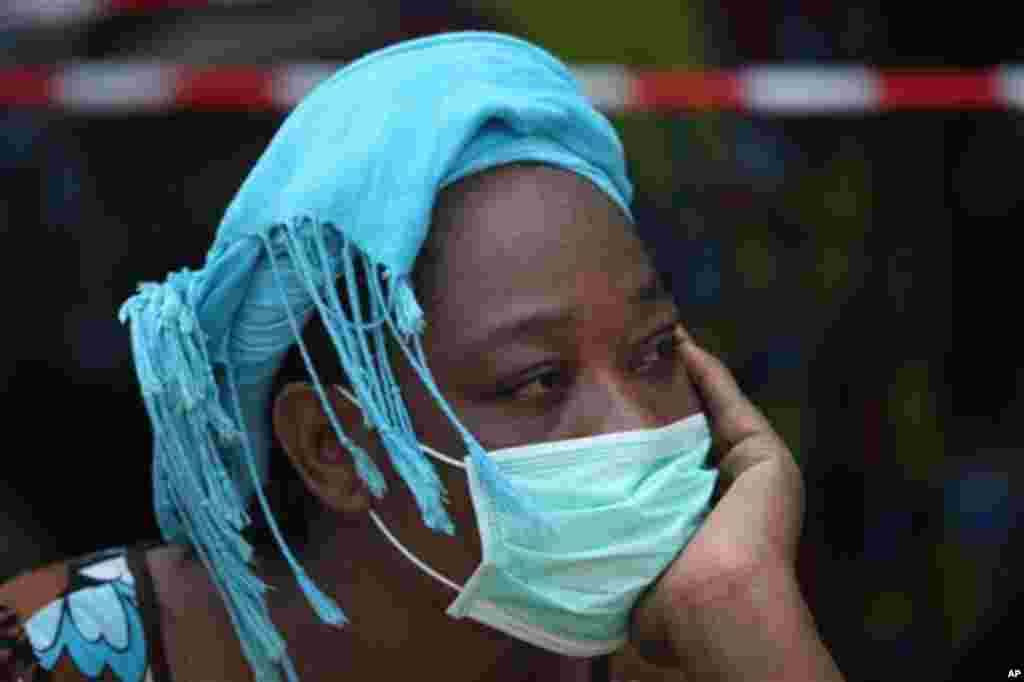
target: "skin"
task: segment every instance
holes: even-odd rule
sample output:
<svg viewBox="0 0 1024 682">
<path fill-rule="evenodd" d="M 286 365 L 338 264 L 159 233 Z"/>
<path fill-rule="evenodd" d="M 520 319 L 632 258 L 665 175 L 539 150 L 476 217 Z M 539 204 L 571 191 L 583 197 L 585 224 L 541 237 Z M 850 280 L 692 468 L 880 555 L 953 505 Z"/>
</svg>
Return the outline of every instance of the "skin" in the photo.
<svg viewBox="0 0 1024 682">
<path fill-rule="evenodd" d="M 700 410 L 697 394 L 673 350 L 678 312 L 667 290 L 636 304 L 629 296 L 659 280 L 651 261 L 616 204 L 583 178 L 551 167 L 506 167 L 474 176 L 441 196 L 438 212 L 445 235 L 439 260 L 440 292 L 425 304 L 429 321 L 423 346 L 438 386 L 460 419 L 487 450 L 526 444 L 666 425 Z M 576 672 L 585 678 L 589 664 L 546 653 L 469 620 L 453 620 L 443 613 L 456 594 L 414 568 L 384 539 L 365 513 L 370 500 L 336 441 L 315 393 L 305 383 L 288 385 L 277 401 L 275 425 L 283 446 L 313 492 L 333 514 L 326 514 L 314 530 L 318 554 L 310 557 L 311 573 L 325 578 L 357 626 L 336 637 L 353 642 L 345 657 L 345 670 L 375 670 L 378 676 L 410 674 L 409 661 L 429 660 L 440 640 L 414 634 L 437 631 L 446 647 L 461 654 L 445 668 L 449 680 L 522 680 L 527 673 L 551 679 Z M 463 585 L 480 562 L 479 538 L 464 472 L 439 463 L 438 470 L 449 493 L 457 536 L 449 537 L 425 529 L 411 495 L 392 473 L 377 440 L 362 429 L 360 412 L 340 396 L 333 404 L 346 432 L 357 436 L 389 474 L 389 494 L 372 506 L 400 540 L 430 566 Z M 459 436 L 403 357 L 394 363 L 419 440 L 440 451 L 460 458 L 465 449 Z M 576 308 L 579 316 L 487 339 L 493 329 L 538 313 Z M 523 384 L 514 396 L 494 396 L 497 389 Z M 401 656 L 381 657 L 382 650 L 401 652 Z M 397 668 L 382 670 L 382 657 Z"/>
<path fill-rule="evenodd" d="M 651 259 L 615 203 L 585 179 L 552 167 L 516 165 L 475 174 L 441 193 L 436 214 L 447 234 L 440 249 L 438 295 L 423 303 L 429 321 L 423 341 L 428 363 L 443 394 L 466 427 L 489 449 L 663 426 L 702 410 L 708 413 L 719 450 L 724 495 L 693 541 L 634 608 L 631 640 L 649 660 L 686 670 L 693 679 L 842 679 L 822 644 L 796 585 L 793 568 L 802 515 L 802 484 L 791 454 L 758 410 L 743 396 L 725 366 L 690 342 L 671 297 L 646 287 L 657 278 Z M 348 675 L 369 679 L 407 679 L 428 669 L 450 681 L 588 680 L 591 662 L 548 653 L 467 619 L 451 620 L 444 611 L 457 595 L 413 566 L 384 538 L 366 513 L 372 507 L 405 546 L 449 579 L 463 585 L 480 562 L 481 550 L 464 471 L 436 464 L 448 492 L 457 535 L 450 537 L 426 529 L 410 493 L 395 475 L 375 434 L 365 431 L 360 411 L 332 390 L 332 407 L 346 432 L 374 456 L 388 480 L 389 492 L 382 501 L 371 498 L 339 444 L 312 385 L 290 383 L 275 400 L 274 425 L 278 438 L 308 488 L 326 510 L 311 527 L 311 551 L 301 558 L 311 577 L 344 608 L 352 623 L 339 630 L 319 623 L 283 565 L 261 564 L 262 578 L 278 589 L 268 594 L 268 605 L 305 682 Z M 414 373 L 392 347 L 392 362 L 420 442 L 461 459 L 462 440 Z M 189 671 L 185 650 L 205 637 L 234 642 L 226 616 L 215 606 L 208 630 L 168 627 L 168 648 L 174 665 Z M 488 339 L 494 328 L 539 313 L 577 308 L 577 316 Z M 221 652 L 222 679 L 248 679 L 240 652 Z M 198 572 L 179 571 L 173 580 L 212 595 Z M 165 590 L 160 597 L 185 612 L 182 590 Z"/>
</svg>

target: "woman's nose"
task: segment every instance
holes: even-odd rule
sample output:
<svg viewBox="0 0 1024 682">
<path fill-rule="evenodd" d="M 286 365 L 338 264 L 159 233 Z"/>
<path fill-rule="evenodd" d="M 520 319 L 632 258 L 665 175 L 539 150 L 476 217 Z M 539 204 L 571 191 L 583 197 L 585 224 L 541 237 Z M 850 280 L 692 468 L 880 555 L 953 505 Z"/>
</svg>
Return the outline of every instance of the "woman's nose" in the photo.
<svg viewBox="0 0 1024 682">
<path fill-rule="evenodd" d="M 606 375 L 596 379 L 586 397 L 582 402 L 577 435 L 581 437 L 632 430 L 655 428 L 666 425 L 672 421 L 673 415 L 667 414 L 670 410 L 668 405 L 659 405 L 666 397 L 620 377 Z"/>
</svg>

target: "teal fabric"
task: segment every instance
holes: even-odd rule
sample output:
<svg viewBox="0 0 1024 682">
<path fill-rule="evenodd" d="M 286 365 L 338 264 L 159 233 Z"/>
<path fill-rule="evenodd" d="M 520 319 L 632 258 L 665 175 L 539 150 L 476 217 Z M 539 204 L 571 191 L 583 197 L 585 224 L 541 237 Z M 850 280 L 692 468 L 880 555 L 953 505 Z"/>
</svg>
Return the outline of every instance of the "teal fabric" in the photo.
<svg viewBox="0 0 1024 682">
<path fill-rule="evenodd" d="M 423 456 L 387 356 L 370 352 L 369 340 L 381 349 L 386 334 L 393 338 L 462 437 L 468 453 L 493 500 L 506 511 L 533 518 L 537 507 L 505 478 L 445 402 L 433 380 L 420 344 L 425 321 L 409 277 L 427 233 L 437 191 L 467 175 L 516 161 L 541 161 L 576 172 L 608 194 L 629 220 L 632 195 L 621 144 L 610 123 L 591 106 L 568 69 L 548 52 L 523 40 L 495 33 L 466 32 L 437 35 L 394 45 L 351 63 L 312 91 L 288 117 L 228 207 L 202 268 L 172 272 L 163 283 L 143 283 L 121 309 L 120 320 L 130 322 L 134 362 L 154 433 L 153 483 L 157 518 L 166 541 L 194 545 L 226 603 L 257 681 L 297 677 L 265 607 L 265 587 L 251 573 L 252 549 L 239 534 L 251 521 L 246 510 L 254 494 L 303 590 L 324 623 L 344 624 L 343 611 L 313 584 L 280 535 L 261 489 L 268 473 L 270 385 L 281 362 L 312 314 L 321 316 L 362 407 L 366 424 L 377 430 L 395 468 L 414 495 L 426 525 L 440 532 L 455 532 L 444 504 L 444 491 L 432 465 Z M 331 423 L 374 495 L 386 493 L 381 472 L 335 421 Z M 372 271 L 369 300 L 358 301 L 354 285 L 356 268 Z M 306 351 L 301 348 L 323 403 L 327 397 Z M 357 316 L 347 317 L 339 298 L 345 295 Z"/>
</svg>

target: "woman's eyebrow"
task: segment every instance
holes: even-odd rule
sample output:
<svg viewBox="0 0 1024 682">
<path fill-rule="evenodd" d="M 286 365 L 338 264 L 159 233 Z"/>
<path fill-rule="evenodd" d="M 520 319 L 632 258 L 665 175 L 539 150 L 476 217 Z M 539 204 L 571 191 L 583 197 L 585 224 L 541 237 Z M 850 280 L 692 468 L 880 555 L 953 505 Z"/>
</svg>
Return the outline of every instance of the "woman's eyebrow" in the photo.
<svg viewBox="0 0 1024 682">
<path fill-rule="evenodd" d="M 584 311 L 584 306 L 561 306 L 537 307 L 527 314 L 496 323 L 479 334 L 469 333 L 470 340 L 463 344 L 467 347 L 487 348 L 508 339 L 567 327 L 579 321 Z M 654 272 L 645 283 L 631 292 L 626 299 L 630 305 L 644 305 L 672 300 L 672 293 L 666 288 L 663 280 L 658 273 Z"/>
</svg>

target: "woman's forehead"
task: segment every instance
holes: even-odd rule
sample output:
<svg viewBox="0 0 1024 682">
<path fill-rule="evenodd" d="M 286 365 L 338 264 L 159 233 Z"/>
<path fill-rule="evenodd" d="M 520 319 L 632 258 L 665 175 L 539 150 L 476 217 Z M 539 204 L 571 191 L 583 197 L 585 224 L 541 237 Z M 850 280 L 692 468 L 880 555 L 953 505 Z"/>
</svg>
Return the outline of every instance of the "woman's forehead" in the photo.
<svg viewBox="0 0 1024 682">
<path fill-rule="evenodd" d="M 449 259 L 449 265 L 463 264 L 498 255 L 518 256 L 533 255 L 542 250 L 583 240 L 607 245 L 633 239 L 633 230 L 618 205 L 587 178 L 567 170 L 539 164 L 526 166 L 513 164 L 468 177 L 444 191 L 439 199 L 434 228 L 446 233 L 441 254 Z"/>
<path fill-rule="evenodd" d="M 494 312 L 495 308 L 520 307 L 608 300 L 626 282 L 646 281 L 653 267 L 638 236 L 616 203 L 586 178 L 566 170 L 541 165 L 504 167 L 468 178 L 452 187 L 439 202 L 435 228 L 445 232 L 440 250 L 437 277 L 441 289 L 433 315 L 438 313 L 447 324 L 467 325 Z"/>
<path fill-rule="evenodd" d="M 585 177 L 563 168 L 541 163 L 518 162 L 501 166 L 468 176 L 443 190 L 438 197 L 439 219 L 450 221 L 464 220 L 476 213 L 500 211 L 517 205 L 523 209 L 574 210 L 585 208 L 597 211 L 611 209 L 621 213 L 612 199 Z"/>
</svg>

